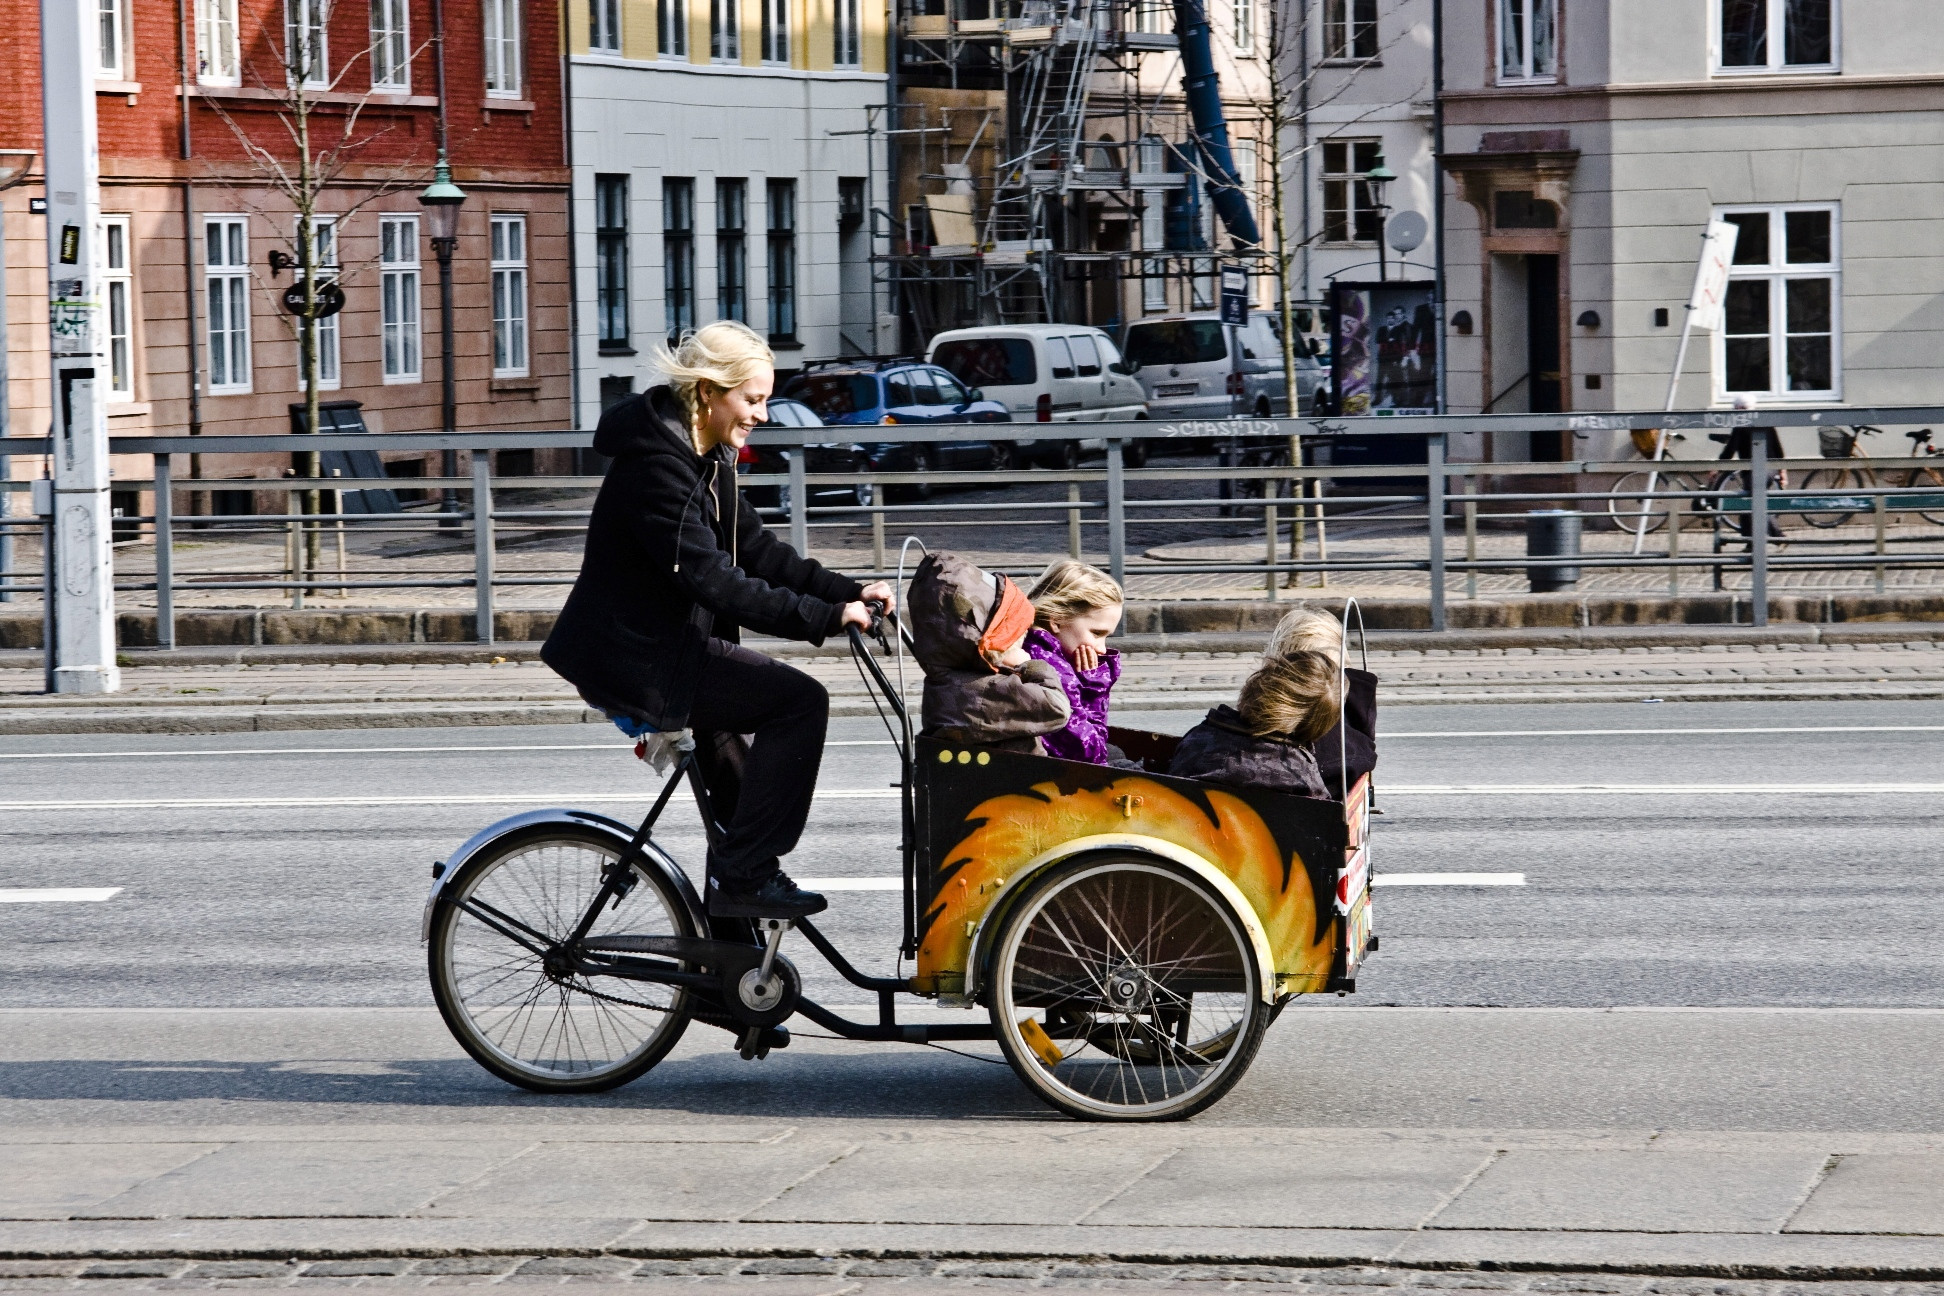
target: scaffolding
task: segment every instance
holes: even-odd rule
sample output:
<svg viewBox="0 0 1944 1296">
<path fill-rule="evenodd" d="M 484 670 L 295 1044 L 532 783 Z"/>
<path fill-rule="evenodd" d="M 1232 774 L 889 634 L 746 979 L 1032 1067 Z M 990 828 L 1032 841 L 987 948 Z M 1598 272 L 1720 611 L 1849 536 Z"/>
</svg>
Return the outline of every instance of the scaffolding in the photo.
<svg viewBox="0 0 1944 1296">
<path fill-rule="evenodd" d="M 890 185 L 888 252 L 873 259 L 879 290 L 900 319 L 904 349 L 920 349 L 938 330 L 974 324 L 1074 321 L 1116 330 L 1124 319 L 1159 310 L 1214 309 L 1219 262 L 1244 262 L 1257 275 L 1269 271 L 1269 258 L 1261 250 L 1219 251 L 1203 166 L 1180 83 L 1179 46 L 1170 5 L 1153 0 L 900 0 L 896 100 L 884 136 Z"/>
</svg>

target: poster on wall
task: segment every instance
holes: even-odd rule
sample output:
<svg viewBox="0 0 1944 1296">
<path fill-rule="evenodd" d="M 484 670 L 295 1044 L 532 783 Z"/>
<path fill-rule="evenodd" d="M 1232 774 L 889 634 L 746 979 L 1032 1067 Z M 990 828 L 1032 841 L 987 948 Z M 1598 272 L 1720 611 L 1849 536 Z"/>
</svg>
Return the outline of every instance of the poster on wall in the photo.
<svg viewBox="0 0 1944 1296">
<path fill-rule="evenodd" d="M 1367 283 L 1334 283 L 1331 288 L 1333 361 L 1332 382 L 1336 411 L 1344 416 L 1433 414 L 1436 400 L 1437 336 L 1434 283 L 1394 281 Z"/>
</svg>

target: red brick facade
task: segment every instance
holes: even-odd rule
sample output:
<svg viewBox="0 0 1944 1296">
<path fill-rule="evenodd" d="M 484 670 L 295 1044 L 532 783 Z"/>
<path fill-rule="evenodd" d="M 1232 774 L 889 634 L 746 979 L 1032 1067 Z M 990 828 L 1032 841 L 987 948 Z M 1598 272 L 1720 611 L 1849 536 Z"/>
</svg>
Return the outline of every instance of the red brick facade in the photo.
<svg viewBox="0 0 1944 1296">
<path fill-rule="evenodd" d="M 129 218 L 132 388 L 112 410 L 112 434 L 186 433 L 191 421 L 186 286 L 192 285 L 202 375 L 201 430 L 209 435 L 290 430 L 289 406 L 303 400 L 294 320 L 277 306 L 290 273 L 272 277 L 268 253 L 290 247 L 295 211 L 248 155 L 238 132 L 291 162 L 281 62 L 285 0 L 183 0 L 188 30 L 179 28 L 177 0 L 122 0 L 125 63 L 119 79 L 97 81 L 104 215 Z M 551 0 L 444 0 L 450 150 L 455 180 L 468 192 L 454 264 L 458 425 L 464 428 L 558 428 L 569 420 L 568 168 L 565 148 L 558 8 Z M 324 399 L 360 401 L 372 431 L 436 431 L 440 418 L 438 269 L 423 219 L 417 232 L 419 366 L 387 378 L 383 356 L 379 248 L 382 215 L 422 216 L 416 195 L 429 182 L 435 154 L 437 106 L 431 0 L 404 0 L 410 86 L 387 94 L 371 90 L 370 0 L 324 0 L 333 87 L 315 93 L 315 153 L 344 138 L 348 113 L 357 112 L 348 165 L 319 201 L 319 212 L 340 214 L 338 259 L 348 304 L 337 320 L 340 382 Z M 13 433 L 40 434 L 47 418 L 44 228 L 27 206 L 41 192 L 37 176 L 3 195 Z M 241 217 L 249 234 L 249 380 L 212 391 L 203 238 L 210 217 Z M 39 148 L 41 130 L 38 0 L 0 0 L 0 148 Z M 489 225 L 496 215 L 525 218 L 526 372 L 495 376 Z M 235 7 L 240 85 L 204 85 L 197 66 L 197 14 L 205 3 Z M 486 82 L 486 5 L 503 5 L 519 16 L 518 88 L 490 96 Z M 208 477 L 280 475 L 279 465 L 204 455 Z M 191 239 L 184 238 L 184 182 L 193 206 Z M 281 497 L 264 495 L 258 507 L 281 509 Z"/>
</svg>

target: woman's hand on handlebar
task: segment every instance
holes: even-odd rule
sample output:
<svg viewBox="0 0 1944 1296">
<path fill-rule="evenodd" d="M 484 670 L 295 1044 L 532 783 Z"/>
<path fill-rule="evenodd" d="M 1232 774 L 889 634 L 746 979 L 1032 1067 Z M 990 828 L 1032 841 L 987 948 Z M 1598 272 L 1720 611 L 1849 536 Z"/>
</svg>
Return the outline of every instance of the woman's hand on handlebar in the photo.
<svg viewBox="0 0 1944 1296">
<path fill-rule="evenodd" d="M 897 609 L 894 587 L 887 581 L 877 581 L 863 587 L 862 602 L 881 604 L 883 613 L 895 613 Z"/>
<path fill-rule="evenodd" d="M 865 633 L 869 633 L 872 629 L 873 617 L 872 609 L 864 602 L 858 601 L 845 604 L 841 613 L 840 626 L 855 626 Z"/>
</svg>

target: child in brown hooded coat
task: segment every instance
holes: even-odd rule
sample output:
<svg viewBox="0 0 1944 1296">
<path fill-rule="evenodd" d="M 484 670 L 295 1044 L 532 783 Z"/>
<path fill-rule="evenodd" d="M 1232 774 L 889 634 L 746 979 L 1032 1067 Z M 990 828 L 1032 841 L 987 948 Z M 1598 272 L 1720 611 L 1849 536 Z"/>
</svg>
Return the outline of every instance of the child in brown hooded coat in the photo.
<svg viewBox="0 0 1944 1296">
<path fill-rule="evenodd" d="M 1034 621 L 1033 605 L 1005 575 L 988 573 L 954 553 L 939 551 L 923 558 L 907 592 L 906 618 L 913 637 L 915 655 L 925 675 L 921 716 L 924 735 L 1036 754 L 1043 750 L 1039 735 L 1064 729 L 1070 717 L 1069 701 L 1053 667 L 1026 654 L 1022 644 Z"/>
</svg>

